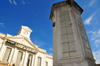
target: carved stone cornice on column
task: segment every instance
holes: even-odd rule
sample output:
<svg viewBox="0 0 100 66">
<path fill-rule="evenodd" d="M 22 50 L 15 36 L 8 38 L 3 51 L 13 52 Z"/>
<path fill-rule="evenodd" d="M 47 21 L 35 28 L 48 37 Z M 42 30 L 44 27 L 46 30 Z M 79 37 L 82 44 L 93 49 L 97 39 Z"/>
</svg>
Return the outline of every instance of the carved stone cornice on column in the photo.
<svg viewBox="0 0 100 66">
<path fill-rule="evenodd" d="M 78 9 L 82 14 L 83 10 L 76 2 L 72 0 L 71 1 L 67 0 L 69 1 L 64 1 L 57 3 L 53 4 L 50 15 L 49 19 L 51 19 L 51 21 L 54 15 L 54 10 L 60 7 L 70 5 L 70 6 L 75 8 Z"/>
</svg>

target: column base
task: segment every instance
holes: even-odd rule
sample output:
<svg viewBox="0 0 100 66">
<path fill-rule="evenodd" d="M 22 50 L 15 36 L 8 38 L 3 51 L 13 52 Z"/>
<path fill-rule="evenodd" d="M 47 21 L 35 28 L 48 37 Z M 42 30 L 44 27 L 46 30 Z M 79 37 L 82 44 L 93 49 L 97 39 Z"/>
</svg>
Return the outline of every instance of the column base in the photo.
<svg viewBox="0 0 100 66">
<path fill-rule="evenodd" d="M 91 62 L 92 63 L 84 61 L 83 62 L 79 62 L 73 63 L 75 62 L 70 63 L 66 63 L 54 65 L 52 66 L 98 66 L 96 64 Z"/>
</svg>

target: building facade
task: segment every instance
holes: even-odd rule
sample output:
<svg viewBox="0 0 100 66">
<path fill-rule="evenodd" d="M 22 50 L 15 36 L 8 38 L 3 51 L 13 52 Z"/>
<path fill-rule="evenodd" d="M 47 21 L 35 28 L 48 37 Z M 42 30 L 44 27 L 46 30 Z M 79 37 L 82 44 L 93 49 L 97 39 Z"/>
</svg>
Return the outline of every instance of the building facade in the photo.
<svg viewBox="0 0 100 66">
<path fill-rule="evenodd" d="M 47 54 L 46 51 L 47 50 L 44 50 L 33 44 L 30 39 L 30 35 L 32 31 L 29 27 L 25 26 L 21 26 L 20 30 L 18 31 L 18 35 L 14 36 L 7 34 L 7 35 L 0 33 L 0 62 L 3 63 L 9 63 L 9 65 L 22 66 L 52 66 L 53 59 L 52 56 Z"/>
</svg>

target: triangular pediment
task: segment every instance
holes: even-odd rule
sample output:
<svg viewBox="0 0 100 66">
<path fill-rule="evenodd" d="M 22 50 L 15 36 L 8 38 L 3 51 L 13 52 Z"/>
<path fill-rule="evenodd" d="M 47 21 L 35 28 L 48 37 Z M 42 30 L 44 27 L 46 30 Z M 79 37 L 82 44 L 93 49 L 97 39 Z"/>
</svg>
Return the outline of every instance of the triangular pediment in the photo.
<svg viewBox="0 0 100 66">
<path fill-rule="evenodd" d="M 36 45 L 34 45 L 30 39 L 22 36 L 16 35 L 18 36 L 9 36 L 5 38 L 9 40 L 10 40 L 23 45 L 34 49 L 38 49 Z"/>
</svg>

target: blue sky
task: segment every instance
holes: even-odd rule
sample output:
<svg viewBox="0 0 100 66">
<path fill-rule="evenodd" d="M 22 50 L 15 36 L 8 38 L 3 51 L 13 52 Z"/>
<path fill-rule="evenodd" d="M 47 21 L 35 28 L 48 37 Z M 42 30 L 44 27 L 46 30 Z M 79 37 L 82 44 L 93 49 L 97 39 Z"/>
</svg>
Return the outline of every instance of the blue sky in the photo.
<svg viewBox="0 0 100 66">
<path fill-rule="evenodd" d="M 53 53 L 53 30 L 52 23 L 53 23 L 49 18 L 52 5 L 53 4 L 64 0 L 0 0 L 0 32 L 6 34 L 17 35 L 18 30 L 19 30 L 22 25 L 25 26 L 27 26 L 33 30 L 33 32 L 31 34 L 31 39 L 33 43 L 37 45 L 41 48 L 47 50 L 47 53 L 52 55 Z M 96 63 L 100 63 L 100 21 L 99 23 L 100 19 L 100 0 L 75 0 L 83 9 L 84 11 L 81 16 L 82 16 L 82 19 L 84 23 L 85 27 L 89 40 L 93 53 L 93 54 L 96 58 L 97 59 Z"/>
</svg>

